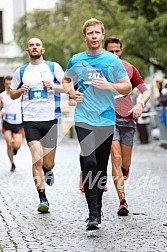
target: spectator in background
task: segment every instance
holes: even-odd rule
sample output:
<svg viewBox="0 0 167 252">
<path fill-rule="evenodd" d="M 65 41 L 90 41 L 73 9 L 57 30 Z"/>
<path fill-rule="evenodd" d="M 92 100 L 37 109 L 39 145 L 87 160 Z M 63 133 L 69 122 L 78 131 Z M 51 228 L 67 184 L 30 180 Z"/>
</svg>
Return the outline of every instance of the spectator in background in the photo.
<svg viewBox="0 0 167 252">
<path fill-rule="evenodd" d="M 157 79 L 155 83 L 154 90 L 155 104 L 156 106 L 160 106 L 159 101 L 159 100 L 161 96 L 161 92 L 163 88 L 163 84 L 164 80 L 163 78 L 158 78 L 160 79 Z"/>
<path fill-rule="evenodd" d="M 164 85 L 164 86 L 161 90 L 161 95 L 159 99 L 159 105 L 162 106 L 167 107 L 167 83 L 165 84 Z"/>
<path fill-rule="evenodd" d="M 143 108 L 141 116 L 137 118 L 136 123 L 137 129 L 139 140 L 141 144 L 148 144 L 149 142 L 149 130 L 148 128 L 151 122 L 151 119 L 149 114 L 151 107 L 149 102 L 147 102 L 145 106 Z M 142 95 L 137 88 L 136 91 L 136 101 L 137 103 L 141 100 L 142 96 Z"/>
<path fill-rule="evenodd" d="M 162 107 L 160 115 L 160 122 L 162 125 L 163 123 L 166 128 L 167 124 L 166 112 L 167 102 L 167 84 L 165 84 L 161 91 L 161 95 L 159 99 L 159 106 L 161 106 Z M 165 149 L 167 146 L 167 144 L 165 144 Z M 163 147 L 162 144 L 161 146 Z"/>
</svg>

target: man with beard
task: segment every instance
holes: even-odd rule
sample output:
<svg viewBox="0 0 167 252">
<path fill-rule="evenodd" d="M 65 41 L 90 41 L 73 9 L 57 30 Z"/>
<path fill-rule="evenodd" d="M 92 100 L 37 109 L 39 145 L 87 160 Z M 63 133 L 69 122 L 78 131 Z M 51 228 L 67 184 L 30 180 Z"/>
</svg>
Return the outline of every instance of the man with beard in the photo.
<svg viewBox="0 0 167 252">
<path fill-rule="evenodd" d="M 42 58 L 45 51 L 42 41 L 38 38 L 32 38 L 28 40 L 26 52 L 29 56 L 30 62 L 23 66 L 17 69 L 13 77 L 10 88 L 10 94 L 12 99 L 16 99 L 22 96 L 22 102 L 23 124 L 24 127 L 26 140 L 32 156 L 32 169 L 34 181 L 39 195 L 40 203 L 38 207 L 38 212 L 45 213 L 49 211 L 49 204 L 45 192 L 45 182 L 51 186 L 54 182 L 54 175 L 52 171 L 54 164 L 54 160 L 56 152 L 57 140 L 57 124 L 60 113 L 60 93 L 64 92 L 61 84 L 64 72 L 61 66 L 55 62 L 46 61 Z"/>
</svg>

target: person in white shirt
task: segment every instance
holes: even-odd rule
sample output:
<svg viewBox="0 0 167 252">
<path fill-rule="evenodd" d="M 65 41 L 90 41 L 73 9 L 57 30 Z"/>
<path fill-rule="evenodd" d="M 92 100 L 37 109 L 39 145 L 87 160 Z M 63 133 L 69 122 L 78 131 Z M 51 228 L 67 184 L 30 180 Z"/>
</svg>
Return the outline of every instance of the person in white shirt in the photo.
<svg viewBox="0 0 167 252">
<path fill-rule="evenodd" d="M 14 155 L 16 155 L 21 146 L 23 134 L 22 118 L 21 105 L 21 97 L 13 101 L 10 97 L 10 88 L 12 77 L 13 76 L 8 75 L 4 77 L 4 85 L 5 89 L 0 95 L 0 107 L 2 108 L 1 112 L 2 118 L 2 132 L 4 135 L 5 140 L 7 145 L 7 154 L 9 158 L 11 164 L 11 168 L 10 170 L 11 172 L 15 171 L 16 167 L 14 160 Z"/>
<path fill-rule="evenodd" d="M 37 209 L 40 213 L 45 213 L 49 211 L 49 203 L 45 193 L 45 182 L 51 186 L 54 182 L 54 174 L 52 170 L 55 164 L 54 160 L 56 152 L 57 142 L 57 127 L 58 119 L 60 116 L 60 93 L 64 92 L 63 88 L 61 84 L 64 72 L 61 66 L 57 63 L 44 60 L 42 55 L 46 52 L 42 42 L 38 37 L 29 39 L 26 51 L 30 58 L 30 62 L 23 66 L 17 69 L 12 80 L 10 94 L 12 99 L 16 99 L 22 95 L 22 102 L 23 124 L 25 132 L 25 136 L 32 156 L 32 168 L 34 181 L 39 195 L 40 203 Z"/>
</svg>

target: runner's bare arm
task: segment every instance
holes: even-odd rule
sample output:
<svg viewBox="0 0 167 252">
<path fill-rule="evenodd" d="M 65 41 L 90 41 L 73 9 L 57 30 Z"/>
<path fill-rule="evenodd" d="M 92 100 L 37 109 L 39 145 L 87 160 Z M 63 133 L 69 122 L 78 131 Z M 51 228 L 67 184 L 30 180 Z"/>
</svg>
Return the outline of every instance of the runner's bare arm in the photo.
<svg viewBox="0 0 167 252">
<path fill-rule="evenodd" d="M 30 89 L 30 87 L 26 84 L 24 84 L 20 87 L 22 88 L 16 89 L 10 89 L 10 96 L 12 100 L 13 98 L 13 100 L 18 98 L 24 93 L 29 91 Z"/>
</svg>

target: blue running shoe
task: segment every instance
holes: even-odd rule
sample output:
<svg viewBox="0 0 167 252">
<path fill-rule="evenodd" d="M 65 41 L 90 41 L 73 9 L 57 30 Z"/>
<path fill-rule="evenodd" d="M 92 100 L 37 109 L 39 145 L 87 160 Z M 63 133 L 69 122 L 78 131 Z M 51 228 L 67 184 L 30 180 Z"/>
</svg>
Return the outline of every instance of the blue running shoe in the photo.
<svg viewBox="0 0 167 252">
<path fill-rule="evenodd" d="M 52 170 L 48 170 L 43 166 L 42 168 L 44 172 L 45 181 L 47 185 L 52 186 L 54 183 L 54 174 Z"/>
<path fill-rule="evenodd" d="M 43 200 L 44 199 L 40 200 L 40 203 L 38 207 L 37 211 L 41 213 L 47 213 L 49 210 L 49 201 L 48 203 L 47 199 Z"/>
</svg>

